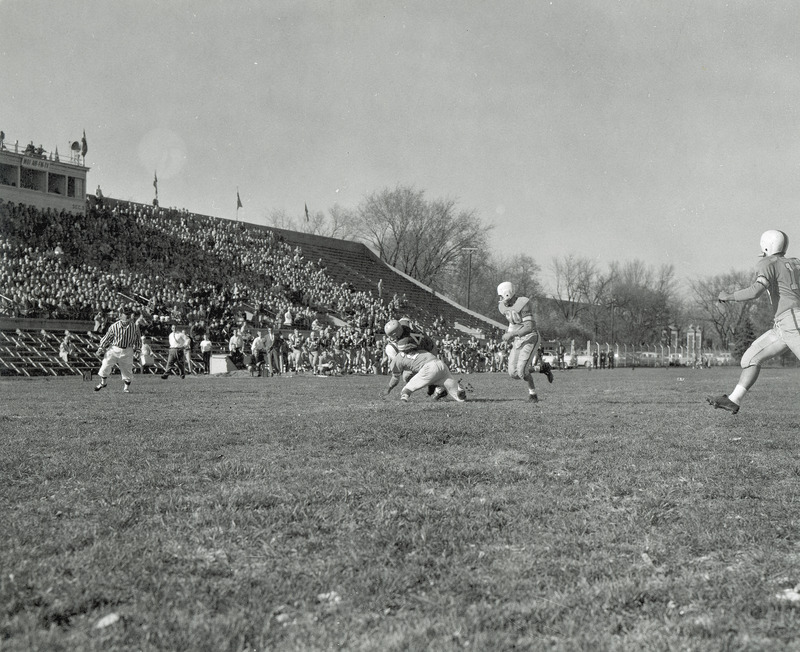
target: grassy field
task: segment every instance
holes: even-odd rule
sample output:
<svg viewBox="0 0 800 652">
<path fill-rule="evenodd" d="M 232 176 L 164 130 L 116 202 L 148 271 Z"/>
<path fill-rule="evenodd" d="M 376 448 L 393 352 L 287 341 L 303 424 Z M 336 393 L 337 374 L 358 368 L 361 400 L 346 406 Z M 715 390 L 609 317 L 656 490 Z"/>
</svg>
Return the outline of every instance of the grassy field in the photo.
<svg viewBox="0 0 800 652">
<path fill-rule="evenodd" d="M 799 650 L 800 603 L 793 588 L 800 584 L 800 400 L 800 370 L 766 369 L 738 416 L 708 407 L 703 397 L 732 389 L 738 368 L 558 372 L 554 385 L 539 382 L 541 403 L 528 404 L 524 385 L 497 373 L 464 376 L 472 389 L 467 403 L 433 402 L 418 393 L 409 404 L 399 403 L 399 389 L 383 401 L 384 377 L 176 378 L 135 378 L 132 395 L 123 395 L 118 375 L 102 393 L 78 378 L 0 380 L 0 604 L 0 649 L 5 650 L 632 650 Z"/>
</svg>

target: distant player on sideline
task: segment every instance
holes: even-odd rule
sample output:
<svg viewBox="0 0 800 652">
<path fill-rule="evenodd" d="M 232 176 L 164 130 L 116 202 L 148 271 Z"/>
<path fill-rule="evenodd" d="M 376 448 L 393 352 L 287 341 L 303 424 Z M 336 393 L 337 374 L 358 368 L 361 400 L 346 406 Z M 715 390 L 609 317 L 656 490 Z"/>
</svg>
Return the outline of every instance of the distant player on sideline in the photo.
<svg viewBox="0 0 800 652">
<path fill-rule="evenodd" d="M 389 371 L 391 378 L 386 392 L 387 396 L 407 372 L 412 375 L 401 391 L 400 400 L 406 402 L 412 393 L 424 387 L 441 385 L 444 389 L 440 387 L 435 391 L 439 394 L 434 396 L 437 400 L 448 393 L 456 402 L 464 402 L 466 398 L 466 392 L 452 376 L 446 364 L 431 352 L 420 350 L 400 351 L 392 359 L 389 365 Z"/>
<path fill-rule="evenodd" d="M 119 368 L 124 385 L 123 391 L 129 394 L 132 377 L 132 373 L 134 358 L 141 348 L 141 333 L 138 323 L 131 322 L 132 312 L 131 308 L 124 307 L 119 310 L 119 319 L 110 326 L 105 336 L 101 339 L 97 352 L 98 356 L 103 356 L 103 361 L 99 371 L 100 383 L 94 388 L 96 392 L 106 387 L 108 377 L 112 372 L 115 365 Z"/>
<path fill-rule="evenodd" d="M 497 291 L 499 299 L 498 309 L 506 318 L 509 324 L 507 332 L 502 335 L 503 342 L 513 342 L 508 358 L 508 372 L 512 379 L 524 379 L 528 386 L 530 402 L 538 402 L 538 397 L 531 372 L 535 357 L 538 353 L 541 339 L 534 323 L 531 302 L 527 297 L 517 296 L 515 286 L 510 282 L 503 282 L 498 286 Z M 539 368 L 539 372 L 547 376 L 549 382 L 553 383 L 553 376 L 550 364 L 542 361 Z"/>
<path fill-rule="evenodd" d="M 759 376 L 762 363 L 781 354 L 789 348 L 800 360 L 800 259 L 784 257 L 788 246 L 788 237 L 783 231 L 769 230 L 762 234 L 760 242 L 761 254 L 764 258 L 756 264 L 756 279 L 750 287 L 731 292 L 721 291 L 718 298 L 720 302 L 753 300 L 768 291 L 774 313 L 774 326 L 754 341 L 743 355 L 740 363 L 742 370 L 738 383 L 731 394 L 706 398 L 709 404 L 736 414 L 746 393 L 754 384 Z"/>
</svg>

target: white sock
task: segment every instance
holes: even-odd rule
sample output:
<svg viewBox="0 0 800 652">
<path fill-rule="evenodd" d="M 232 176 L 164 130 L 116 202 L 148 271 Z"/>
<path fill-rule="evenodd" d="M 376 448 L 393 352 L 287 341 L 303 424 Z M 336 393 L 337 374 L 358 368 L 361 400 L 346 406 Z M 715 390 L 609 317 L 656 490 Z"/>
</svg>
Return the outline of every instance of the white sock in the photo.
<svg viewBox="0 0 800 652">
<path fill-rule="evenodd" d="M 740 404 L 742 399 L 745 395 L 748 390 L 743 386 L 738 383 L 733 391 L 729 396 L 729 399 L 738 405 Z"/>
</svg>

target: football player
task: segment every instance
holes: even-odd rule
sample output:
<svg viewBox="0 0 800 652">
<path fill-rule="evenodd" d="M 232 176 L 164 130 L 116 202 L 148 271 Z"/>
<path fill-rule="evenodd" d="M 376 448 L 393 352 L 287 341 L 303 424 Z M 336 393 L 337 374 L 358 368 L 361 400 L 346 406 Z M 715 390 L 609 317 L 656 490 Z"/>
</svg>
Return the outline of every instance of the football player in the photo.
<svg viewBox="0 0 800 652">
<path fill-rule="evenodd" d="M 391 380 L 385 394 L 389 394 L 393 388 L 399 384 L 401 378 L 406 374 L 411 374 L 401 392 L 400 400 L 406 402 L 412 393 L 424 387 L 442 386 L 437 388 L 433 398 L 438 400 L 448 394 L 457 402 L 464 402 L 466 398 L 466 392 L 453 377 L 444 362 L 430 352 L 421 350 L 399 351 L 393 358 L 389 366 Z"/>
<path fill-rule="evenodd" d="M 505 342 L 513 342 L 508 358 L 508 372 L 512 379 L 522 379 L 527 383 L 529 392 L 529 401 L 538 403 L 538 397 L 532 375 L 531 370 L 534 366 L 534 359 L 538 354 L 541 339 L 534 322 L 532 308 L 529 298 L 517 295 L 514 285 L 507 281 L 499 284 L 497 291 L 499 299 L 498 309 L 504 315 L 508 322 L 508 328 L 501 338 Z M 546 375 L 549 382 L 553 383 L 553 375 L 550 365 L 543 361 L 539 367 L 539 373 Z"/>
<path fill-rule="evenodd" d="M 768 230 L 763 233 L 760 240 L 761 259 L 756 266 L 756 279 L 751 286 L 731 292 L 721 291 L 718 298 L 720 302 L 753 300 L 768 291 L 774 313 L 774 326 L 754 341 L 743 355 L 740 363 L 742 368 L 738 382 L 731 394 L 706 398 L 709 404 L 736 414 L 746 393 L 755 383 L 759 375 L 762 363 L 783 353 L 789 348 L 800 360 L 800 259 L 784 257 L 788 246 L 788 236 L 780 230 Z"/>
<path fill-rule="evenodd" d="M 392 319 L 385 324 L 384 331 L 388 339 L 384 352 L 389 359 L 390 368 L 394 357 L 399 352 L 427 351 L 438 357 L 437 344 L 429 337 L 422 332 L 411 330 L 410 321 L 406 318 L 399 320 Z M 432 383 L 428 388 L 428 395 L 433 397 L 437 400 L 446 394 L 446 390 L 440 387 L 438 391 Z M 403 375 L 404 382 L 408 382 L 413 374 L 408 368 Z"/>
<path fill-rule="evenodd" d="M 406 320 L 396 320 L 394 319 L 387 322 L 384 329 L 386 335 L 395 345 L 398 351 L 422 350 L 435 353 L 435 342 L 425 334 L 418 331 L 414 331 Z"/>
</svg>

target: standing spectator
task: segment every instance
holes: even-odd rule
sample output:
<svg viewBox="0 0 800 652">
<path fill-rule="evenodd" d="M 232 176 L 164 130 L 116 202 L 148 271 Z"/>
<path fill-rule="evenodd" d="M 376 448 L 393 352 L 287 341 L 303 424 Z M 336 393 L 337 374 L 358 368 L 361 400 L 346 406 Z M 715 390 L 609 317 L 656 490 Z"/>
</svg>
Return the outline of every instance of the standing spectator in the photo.
<svg viewBox="0 0 800 652">
<path fill-rule="evenodd" d="M 142 374 L 149 370 L 151 367 L 155 367 L 155 357 L 151 346 L 147 337 L 143 336 L 141 338 L 140 369 Z"/>
<path fill-rule="evenodd" d="M 67 331 L 65 331 L 65 335 L 60 344 L 59 349 L 59 357 L 65 364 L 69 364 L 69 356 L 74 352 L 75 348 L 72 342 L 71 338 L 71 334 Z"/>
<path fill-rule="evenodd" d="M 256 335 L 251 344 L 251 363 L 250 365 L 251 377 L 254 371 L 257 372 L 257 377 L 261 377 L 265 359 L 266 349 L 265 342 L 260 331 Z"/>
<path fill-rule="evenodd" d="M 187 344 L 186 338 L 183 332 L 181 332 L 176 324 L 172 324 L 171 331 L 169 338 L 169 350 L 167 364 L 161 377 L 163 380 L 167 380 L 171 369 L 175 366 L 179 370 L 181 379 L 185 379 L 185 370 L 184 366 L 185 358 L 184 350 Z"/>
<path fill-rule="evenodd" d="M 192 375 L 193 373 L 192 355 L 195 343 L 190 334 L 187 334 L 185 328 L 182 328 L 181 331 L 185 338 L 185 342 L 184 352 L 186 373 Z"/>
<path fill-rule="evenodd" d="M 290 335 L 289 334 L 288 342 L 291 349 L 291 362 L 295 373 L 299 373 L 302 369 L 302 358 L 304 339 L 302 335 L 296 327 Z"/>
<path fill-rule="evenodd" d="M 318 331 L 312 330 L 305 343 L 305 346 L 309 356 L 310 363 L 312 374 L 319 374 L 321 343 L 319 336 Z"/>
<path fill-rule="evenodd" d="M 800 360 L 800 258 L 784 258 L 788 245 L 788 237 L 783 231 L 769 230 L 762 234 L 760 242 L 761 255 L 765 257 L 757 263 L 755 272 L 756 278 L 752 286 L 732 292 L 721 291 L 718 298 L 720 302 L 737 301 L 749 301 L 757 298 L 767 291 L 771 300 L 774 317 L 774 326 L 754 341 L 742 356 L 740 364 L 742 368 L 738 382 L 731 394 L 707 398 L 708 403 L 715 408 L 721 408 L 735 414 L 739 411 L 741 401 L 757 380 L 763 363 L 789 350 Z"/>
<path fill-rule="evenodd" d="M 271 377 L 272 375 L 271 354 L 271 350 L 274 338 L 272 328 L 268 328 L 266 332 L 262 336 L 264 351 L 264 359 L 267 375 Z"/>
<path fill-rule="evenodd" d="M 94 316 L 94 321 L 93 332 L 100 332 L 103 326 L 106 319 L 105 313 L 98 305 L 97 310 Z"/>
<path fill-rule="evenodd" d="M 237 330 L 233 332 L 229 340 L 229 356 L 234 365 L 238 367 L 242 363 L 243 355 L 243 339 L 240 331 Z"/>
<path fill-rule="evenodd" d="M 285 370 L 283 356 L 283 349 L 285 341 L 280 330 L 277 330 L 273 336 L 273 341 L 269 351 L 269 365 L 273 368 L 275 373 L 283 374 Z"/>
<path fill-rule="evenodd" d="M 204 372 L 206 375 L 210 374 L 210 365 L 213 345 L 207 332 L 203 337 L 203 338 L 200 344 L 200 350 L 203 358 Z"/>
<path fill-rule="evenodd" d="M 558 369 L 565 369 L 565 360 L 566 348 L 562 342 L 559 342 L 557 347 L 558 365 Z"/>
<path fill-rule="evenodd" d="M 134 356 L 140 347 L 141 333 L 138 325 L 131 321 L 132 313 L 131 308 L 124 307 L 119 310 L 117 321 L 110 326 L 105 336 L 101 340 L 96 354 L 104 357 L 99 371 L 100 383 L 94 388 L 96 392 L 106 387 L 108 376 L 112 373 L 114 366 L 119 368 L 124 385 L 123 391 L 129 394 L 132 377 L 132 372 Z"/>
</svg>

